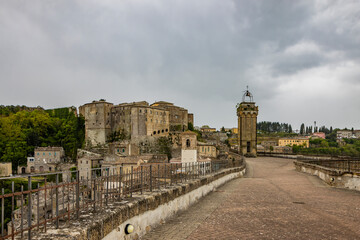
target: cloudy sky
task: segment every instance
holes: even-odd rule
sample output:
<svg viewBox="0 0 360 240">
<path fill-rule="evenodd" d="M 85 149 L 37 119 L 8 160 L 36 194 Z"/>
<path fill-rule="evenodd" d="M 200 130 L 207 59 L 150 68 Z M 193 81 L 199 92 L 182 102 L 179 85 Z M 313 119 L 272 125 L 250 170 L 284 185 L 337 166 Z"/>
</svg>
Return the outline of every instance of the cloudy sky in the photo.
<svg viewBox="0 0 360 240">
<path fill-rule="evenodd" d="M 241 0 L 80 0 L 21 0 L 0 0 L 0 105 L 13 105 L 42 106 L 46 108 L 69 106 L 78 106 L 96 99 L 104 98 L 114 104 L 143 100 L 151 103 L 157 100 L 169 101 L 186 108 L 195 114 L 195 126 L 207 124 L 219 128 L 236 126 L 235 105 L 241 101 L 243 92 L 248 85 L 259 108 L 259 121 L 275 121 L 291 123 L 298 130 L 302 122 L 309 125 L 316 121 L 319 125 L 360 128 L 360 0 L 333 1 L 311 0 L 298 1 L 262 0 L 255 1 Z"/>
</svg>

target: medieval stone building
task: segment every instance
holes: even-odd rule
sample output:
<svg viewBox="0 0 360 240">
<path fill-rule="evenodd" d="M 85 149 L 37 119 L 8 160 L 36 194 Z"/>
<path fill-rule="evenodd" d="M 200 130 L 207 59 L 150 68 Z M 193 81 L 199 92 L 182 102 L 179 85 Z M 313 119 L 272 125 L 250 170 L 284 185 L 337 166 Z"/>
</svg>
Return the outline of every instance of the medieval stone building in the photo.
<svg viewBox="0 0 360 240">
<path fill-rule="evenodd" d="M 187 130 L 188 122 L 189 124 L 188 114 L 188 110 L 185 109 L 181 107 L 176 106 L 172 103 L 167 102 L 163 101 L 158 101 L 151 105 L 151 107 L 159 107 L 168 111 L 169 111 L 169 117 L 170 131 L 183 131 Z"/>
<path fill-rule="evenodd" d="M 258 106 L 255 106 L 255 102 L 253 102 L 253 97 L 251 93 L 247 90 L 244 95 L 241 103 L 237 105 L 238 127 L 238 152 L 242 155 L 256 157 L 257 153 L 257 133 L 256 129 L 257 121 L 258 110 Z"/>
<path fill-rule="evenodd" d="M 27 173 L 34 173 L 53 172 L 60 169 L 60 165 L 64 163 L 65 157 L 65 152 L 63 148 L 61 147 L 52 147 L 48 146 L 50 147 L 39 147 L 35 148 L 34 153 L 34 157 L 28 157 L 27 160 L 27 166 L 19 166 L 18 169 L 18 173 L 24 174 Z"/>
<path fill-rule="evenodd" d="M 170 131 L 183 131 L 187 129 L 188 119 L 188 112 L 186 109 L 176 106 L 171 103 L 161 101 L 150 105 L 146 101 L 129 103 L 124 103 L 117 105 L 100 100 L 85 104 L 79 107 L 79 112 L 85 119 L 85 137 L 87 144 L 96 145 L 106 143 L 113 133 L 121 134 L 122 138 L 133 139 L 137 137 L 150 136 L 158 137 L 159 136 L 168 136 Z"/>
</svg>

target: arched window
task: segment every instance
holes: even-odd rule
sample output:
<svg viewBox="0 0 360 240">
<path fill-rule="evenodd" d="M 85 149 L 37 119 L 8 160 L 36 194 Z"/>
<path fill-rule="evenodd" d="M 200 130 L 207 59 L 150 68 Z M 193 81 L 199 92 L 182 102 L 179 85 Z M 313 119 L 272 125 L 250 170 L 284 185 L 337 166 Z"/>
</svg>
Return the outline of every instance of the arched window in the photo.
<svg viewBox="0 0 360 240">
<path fill-rule="evenodd" d="M 153 134 L 156 135 L 156 131 L 154 131 Z"/>
<path fill-rule="evenodd" d="M 30 172 L 35 172 L 35 167 L 33 166 L 30 167 Z"/>
<path fill-rule="evenodd" d="M 189 147 L 190 147 L 190 140 L 188 138 L 186 141 L 186 146 Z"/>
<path fill-rule="evenodd" d="M 158 134 L 160 134 L 160 130 L 158 130 Z"/>
</svg>

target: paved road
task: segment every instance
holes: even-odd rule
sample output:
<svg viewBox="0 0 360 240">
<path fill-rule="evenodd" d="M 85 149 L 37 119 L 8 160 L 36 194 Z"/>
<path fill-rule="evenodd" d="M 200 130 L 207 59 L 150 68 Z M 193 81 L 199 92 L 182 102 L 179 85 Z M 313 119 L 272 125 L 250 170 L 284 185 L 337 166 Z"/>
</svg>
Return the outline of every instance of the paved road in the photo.
<svg viewBox="0 0 360 240">
<path fill-rule="evenodd" d="M 329 187 L 316 177 L 294 171 L 292 160 L 273 158 L 258 158 L 254 159 L 247 159 L 248 171 L 246 177 L 231 181 L 207 196 L 184 212 L 179 214 L 153 230 L 141 239 L 169 239 L 173 240 L 180 239 L 360 239 L 360 192 Z"/>
</svg>

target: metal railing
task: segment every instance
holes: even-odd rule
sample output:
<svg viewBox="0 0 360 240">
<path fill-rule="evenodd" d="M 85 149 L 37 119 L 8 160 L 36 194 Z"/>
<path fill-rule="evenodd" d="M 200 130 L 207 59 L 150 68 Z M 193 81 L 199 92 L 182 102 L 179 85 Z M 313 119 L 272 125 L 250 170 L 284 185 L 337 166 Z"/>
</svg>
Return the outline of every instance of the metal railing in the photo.
<svg viewBox="0 0 360 240">
<path fill-rule="evenodd" d="M 354 173 L 360 173 L 360 160 L 300 160 L 303 162 L 310 163 L 308 164 L 313 164 L 328 168 L 339 170 L 343 172 Z"/>
<path fill-rule="evenodd" d="M 73 171 L 39 174 L 12 177 L 0 178 L 0 183 L 3 187 L 11 182 L 11 188 L 3 188 L 0 196 L 1 204 L 1 234 L 0 239 L 31 238 L 38 231 L 46 232 L 49 227 L 59 228 L 73 219 L 78 219 L 80 215 L 85 214 L 90 211 L 95 212 L 111 203 L 119 203 L 124 199 L 132 197 L 133 193 L 142 194 L 146 192 L 150 192 L 192 180 L 221 170 L 225 168 L 237 167 L 242 165 L 241 161 L 214 161 L 212 162 L 174 163 L 143 164 L 139 166 L 95 168 L 91 169 L 91 177 L 84 179 L 80 175 L 79 171 Z M 23 183 L 27 181 L 27 186 L 18 182 L 21 177 Z"/>
</svg>

